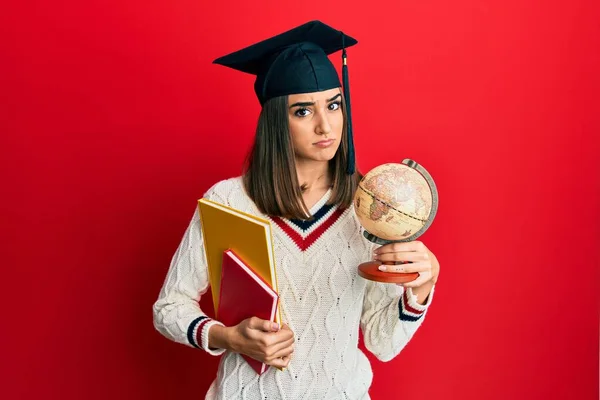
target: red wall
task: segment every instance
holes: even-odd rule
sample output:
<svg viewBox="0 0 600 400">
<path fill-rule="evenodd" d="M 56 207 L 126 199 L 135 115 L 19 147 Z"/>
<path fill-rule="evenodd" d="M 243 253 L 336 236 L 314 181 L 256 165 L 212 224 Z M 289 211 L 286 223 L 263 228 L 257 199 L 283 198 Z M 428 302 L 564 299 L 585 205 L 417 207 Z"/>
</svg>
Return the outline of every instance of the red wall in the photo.
<svg viewBox="0 0 600 400">
<path fill-rule="evenodd" d="M 404 1 L 378 5 L 358 1 L 260 4 L 241 0 L 201 4 L 197 1 L 70 1 L 57 2 L 17 2 L 0 14 L 0 123 L 2 296 L 0 386 L 3 398 L 120 399 L 202 398 L 216 371 L 217 359 L 163 339 L 152 327 L 151 306 L 157 296 L 172 255 L 193 212 L 196 200 L 215 181 L 238 174 L 260 109 L 252 91 L 253 78 L 210 64 L 214 58 L 310 19 L 320 19 L 357 37 L 361 43 L 349 51 L 356 142 L 361 170 L 410 157 L 427 167 L 440 187 L 439 216 L 422 240 L 437 254 L 443 266 L 436 298 L 422 329 L 397 359 L 386 364 L 374 360 L 375 379 L 371 392 L 373 399 L 598 399 L 598 289 L 600 198 L 599 140 L 600 3 L 596 1 Z"/>
</svg>

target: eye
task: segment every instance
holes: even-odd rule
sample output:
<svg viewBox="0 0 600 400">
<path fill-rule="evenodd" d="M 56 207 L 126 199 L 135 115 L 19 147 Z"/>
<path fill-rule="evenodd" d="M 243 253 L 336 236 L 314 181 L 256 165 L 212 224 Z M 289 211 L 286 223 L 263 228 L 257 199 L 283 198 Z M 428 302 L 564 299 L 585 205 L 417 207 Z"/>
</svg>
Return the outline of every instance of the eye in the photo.
<svg viewBox="0 0 600 400">
<path fill-rule="evenodd" d="M 328 105 L 328 109 L 332 111 L 338 110 L 341 106 L 341 102 L 337 101 L 338 102 L 334 102 Z"/>
<path fill-rule="evenodd" d="M 294 116 L 295 115 L 299 117 L 305 117 L 309 115 L 311 111 L 306 108 L 300 108 L 294 112 Z"/>
</svg>

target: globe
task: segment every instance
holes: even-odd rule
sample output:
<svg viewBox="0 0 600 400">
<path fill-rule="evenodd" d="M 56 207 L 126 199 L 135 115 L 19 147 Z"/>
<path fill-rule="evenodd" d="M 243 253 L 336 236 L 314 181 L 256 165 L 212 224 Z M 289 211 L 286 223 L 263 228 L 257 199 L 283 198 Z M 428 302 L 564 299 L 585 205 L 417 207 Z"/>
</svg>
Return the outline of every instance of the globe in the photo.
<svg viewBox="0 0 600 400">
<path fill-rule="evenodd" d="M 436 187 L 430 175 L 421 165 L 410 159 L 406 159 L 399 163 L 389 163 L 378 166 L 367 173 L 360 181 L 353 200 L 356 215 L 360 223 L 365 230 L 365 238 L 379 244 L 385 244 L 393 242 L 402 242 L 415 240 L 425 232 L 431 224 L 437 211 L 438 199 Z M 368 279 L 383 281 L 405 282 L 416 278 L 419 274 L 403 274 L 381 273 L 376 269 L 381 263 L 369 262 L 359 268 L 359 273 Z M 367 267 L 374 275 L 363 271 Z"/>
</svg>

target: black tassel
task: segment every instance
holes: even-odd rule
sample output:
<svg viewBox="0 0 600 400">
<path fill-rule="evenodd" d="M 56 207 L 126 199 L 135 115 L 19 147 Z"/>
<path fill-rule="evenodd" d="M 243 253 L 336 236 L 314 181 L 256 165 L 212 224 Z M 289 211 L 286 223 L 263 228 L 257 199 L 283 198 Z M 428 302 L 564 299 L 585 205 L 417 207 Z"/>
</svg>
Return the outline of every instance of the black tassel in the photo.
<svg viewBox="0 0 600 400">
<path fill-rule="evenodd" d="M 355 152 L 353 140 L 353 135 L 351 111 L 351 104 L 348 71 L 346 50 L 345 45 L 344 35 L 342 32 L 342 42 L 343 50 L 342 54 L 343 64 L 342 70 L 343 86 L 346 107 L 347 127 L 348 158 L 347 171 L 347 175 L 353 175 L 355 171 Z"/>
</svg>

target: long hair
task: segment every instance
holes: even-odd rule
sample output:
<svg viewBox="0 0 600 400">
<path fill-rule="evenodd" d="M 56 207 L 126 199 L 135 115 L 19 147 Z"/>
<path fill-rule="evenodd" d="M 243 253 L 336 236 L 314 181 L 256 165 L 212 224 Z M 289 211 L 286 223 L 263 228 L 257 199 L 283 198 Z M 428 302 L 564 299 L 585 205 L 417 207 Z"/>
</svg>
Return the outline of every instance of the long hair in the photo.
<svg viewBox="0 0 600 400">
<path fill-rule="evenodd" d="M 302 193 L 306 188 L 299 185 L 295 163 L 295 154 L 290 134 L 288 115 L 288 96 L 280 96 L 268 100 L 263 106 L 258 121 L 254 143 L 247 157 L 243 180 L 245 190 L 261 212 L 267 215 L 283 217 L 291 219 L 309 219 L 311 215 L 302 198 Z M 335 155 L 329 162 L 329 171 L 332 181 L 332 195 L 327 204 L 336 204 L 343 209 L 350 206 L 357 186 L 361 176 L 357 171 L 352 175 L 346 174 L 346 168 L 348 156 L 347 133 L 347 125 L 344 99 L 342 99 L 342 109 L 344 113 L 343 129 L 339 147 Z"/>
</svg>

